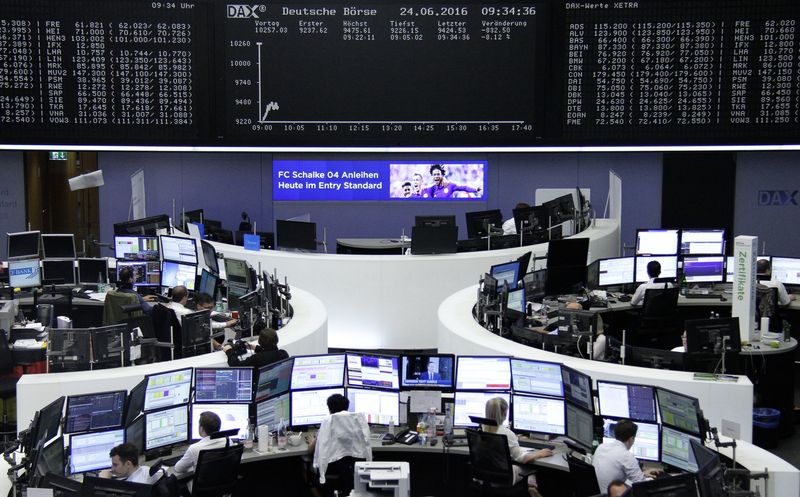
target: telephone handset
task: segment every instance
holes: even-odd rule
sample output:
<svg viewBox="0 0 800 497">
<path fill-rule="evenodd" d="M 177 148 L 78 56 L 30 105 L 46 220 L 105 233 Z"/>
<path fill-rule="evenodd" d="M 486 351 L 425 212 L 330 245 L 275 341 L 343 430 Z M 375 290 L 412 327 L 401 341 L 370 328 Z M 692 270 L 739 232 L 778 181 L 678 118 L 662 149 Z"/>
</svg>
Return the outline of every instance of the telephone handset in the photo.
<svg viewBox="0 0 800 497">
<path fill-rule="evenodd" d="M 417 432 L 406 429 L 402 431 L 395 436 L 395 442 L 402 443 L 408 445 L 412 445 L 416 443 L 419 439 Z"/>
</svg>

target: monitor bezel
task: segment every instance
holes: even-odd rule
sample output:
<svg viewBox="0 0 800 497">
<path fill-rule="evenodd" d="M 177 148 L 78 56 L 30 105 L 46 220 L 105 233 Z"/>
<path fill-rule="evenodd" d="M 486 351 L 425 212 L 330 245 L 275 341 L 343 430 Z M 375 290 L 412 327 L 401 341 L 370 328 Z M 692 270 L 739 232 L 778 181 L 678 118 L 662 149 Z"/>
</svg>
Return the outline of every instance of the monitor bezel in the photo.
<svg viewBox="0 0 800 497">
<path fill-rule="evenodd" d="M 179 262 L 168 260 L 162 260 L 160 266 L 159 283 L 159 287 L 168 289 L 173 288 L 178 285 L 173 286 L 164 284 L 164 272 L 166 264 L 173 264 L 177 266 L 184 266 L 193 268 L 194 277 L 191 281 L 191 288 L 187 284 L 183 285 L 190 291 L 194 291 L 196 286 L 197 281 L 197 265 L 186 263 Z"/>
<path fill-rule="evenodd" d="M 10 233 L 6 232 L 7 238 L 7 249 L 6 256 L 8 261 L 22 260 L 39 259 L 41 246 L 41 230 L 31 230 L 27 231 Z M 36 253 L 31 253 L 23 255 L 19 255 L 11 256 L 11 250 L 12 237 L 16 236 L 33 235 L 34 233 L 38 233 L 38 237 L 36 245 Z"/>
<path fill-rule="evenodd" d="M 109 283 L 109 266 L 107 258 L 77 258 L 77 280 L 79 285 L 97 285 L 98 283 L 96 276 L 90 281 L 84 281 L 82 277 L 81 270 L 82 262 L 87 261 L 97 262 L 99 265 L 99 261 L 103 261 L 105 264 L 105 270 L 100 274 L 104 277 L 102 283 L 107 284 Z"/>
<path fill-rule="evenodd" d="M 510 261 L 493 265 L 490 268 L 489 274 L 497 281 L 497 290 L 499 294 L 501 287 L 506 286 L 504 282 L 506 281 L 505 279 L 502 283 L 494 274 L 494 270 L 497 268 L 501 268 L 505 266 L 514 267 L 515 276 L 516 278 L 512 286 L 510 283 L 508 286 L 509 291 L 517 289 L 519 285 L 521 264 L 519 260 Z"/>
<path fill-rule="evenodd" d="M 711 255 L 683 254 L 679 260 L 679 266 L 681 271 L 685 276 L 687 283 L 694 284 L 722 283 L 726 281 L 727 267 L 727 260 L 725 255 Z M 722 269 L 721 273 L 717 278 L 711 279 L 696 280 L 685 273 L 686 267 L 686 258 L 705 259 L 721 259 Z"/>
<path fill-rule="evenodd" d="M 725 238 L 726 232 L 725 228 L 709 229 L 685 229 L 681 228 L 679 234 L 679 255 L 712 255 L 725 256 L 726 250 L 726 242 Z M 684 252 L 683 243 L 683 236 L 685 232 L 694 233 L 721 233 L 721 251 L 713 253 L 704 252 L 700 253 L 696 253 Z"/>
<path fill-rule="evenodd" d="M 600 287 L 614 287 L 628 285 L 635 283 L 636 275 L 636 260 L 635 256 L 629 256 L 627 257 L 603 258 L 597 260 L 598 264 L 598 276 L 597 280 Z M 630 260 L 631 264 L 631 269 L 630 280 L 626 282 L 622 283 L 618 283 L 606 284 L 601 283 L 600 267 L 604 261 L 611 261 L 614 260 Z"/>
<path fill-rule="evenodd" d="M 284 391 L 284 393 L 262 399 L 253 403 L 252 418 L 256 422 L 257 426 L 266 425 L 271 426 L 275 425 L 269 425 L 266 423 L 262 423 L 258 416 L 258 410 L 260 405 L 271 400 L 279 399 L 285 395 L 289 404 L 289 414 L 288 418 L 284 419 L 285 425 L 290 425 L 291 417 L 291 390 Z M 269 429 L 272 431 L 272 428 Z"/>
<path fill-rule="evenodd" d="M 42 233 L 40 237 L 42 245 L 42 258 L 45 260 L 76 260 L 76 254 L 74 234 L 68 233 L 57 234 L 51 233 L 46 234 Z M 69 238 L 71 242 L 72 248 L 71 255 L 69 256 L 48 257 L 47 252 L 45 245 L 45 240 L 50 238 Z"/>
<path fill-rule="evenodd" d="M 455 427 L 464 428 L 470 428 L 478 426 L 477 424 L 472 422 L 464 423 L 458 423 L 456 420 L 456 410 L 458 403 L 458 396 L 461 394 L 486 394 L 485 396 L 489 398 L 501 397 L 507 400 L 509 408 L 505 421 L 508 428 L 511 429 L 511 412 L 512 392 L 508 391 L 476 390 L 456 390 L 453 397 L 454 405 L 452 414 L 453 416 L 453 423 Z M 481 414 L 483 417 L 485 410 Z"/>
<path fill-rule="evenodd" d="M 47 277 L 47 273 L 45 269 L 45 265 L 62 264 L 66 265 L 69 264 L 72 270 L 72 280 L 61 283 L 55 284 L 55 286 L 67 286 L 72 287 L 76 286 L 77 282 L 76 268 L 75 267 L 74 259 L 43 259 L 41 262 L 41 274 L 40 278 L 42 282 L 54 279 Z"/>
<path fill-rule="evenodd" d="M 42 274 L 41 261 L 38 259 L 9 259 L 8 262 L 7 272 L 9 280 L 9 285 L 16 288 L 37 288 L 42 286 Z M 22 285 L 18 284 L 11 284 L 12 275 L 11 277 L 12 266 L 19 264 L 30 265 L 36 265 L 37 277 L 35 282 L 26 283 Z"/>
<path fill-rule="evenodd" d="M 687 437 L 689 444 L 687 452 L 694 458 L 694 455 L 691 446 L 691 440 L 694 439 L 699 440 L 702 444 L 702 438 L 692 433 L 679 429 L 677 429 L 669 425 L 665 425 L 661 422 L 660 431 L 660 461 L 664 464 L 692 473 L 696 472 L 697 468 L 693 470 L 690 468 L 677 466 L 671 463 L 664 461 L 663 453 L 665 444 L 664 443 L 664 438 L 666 435 L 667 431 L 671 431 Z"/>
<path fill-rule="evenodd" d="M 657 443 L 658 447 L 656 459 L 642 458 L 637 457 L 637 460 L 643 461 L 658 462 L 661 460 L 661 446 L 662 442 L 661 437 L 661 424 L 657 422 L 652 422 L 638 421 L 639 420 L 633 422 L 638 426 L 642 425 L 655 426 L 657 431 Z M 624 418 L 612 416 L 602 416 L 601 414 L 600 418 L 605 426 L 606 421 L 612 421 L 614 422 L 630 418 Z M 633 448 L 629 449 L 633 455 Z M 639 432 L 637 427 L 637 438 Z"/>
</svg>

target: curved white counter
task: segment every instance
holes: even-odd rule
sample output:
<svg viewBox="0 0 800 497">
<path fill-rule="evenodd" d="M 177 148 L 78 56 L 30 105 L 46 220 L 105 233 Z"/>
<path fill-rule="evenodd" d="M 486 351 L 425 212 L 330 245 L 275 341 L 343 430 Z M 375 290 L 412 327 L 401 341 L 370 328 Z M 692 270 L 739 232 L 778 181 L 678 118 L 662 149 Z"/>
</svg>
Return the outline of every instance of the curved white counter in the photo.
<svg viewBox="0 0 800 497">
<path fill-rule="evenodd" d="M 531 250 L 534 257 L 545 257 L 548 243 L 498 250 L 433 256 L 421 255 L 354 255 L 307 253 L 268 250 L 250 251 L 238 246 L 215 243 L 216 250 L 231 258 L 247 260 L 254 268 L 271 272 L 276 268 L 280 278 L 287 277 L 290 284 L 302 287 L 321 299 L 329 313 L 329 345 L 333 347 L 384 348 L 432 348 L 437 346 L 436 337 L 437 310 L 441 301 L 458 290 L 475 283 L 492 265 L 512 260 Z M 596 220 L 596 225 L 575 236 L 590 238 L 589 260 L 619 256 L 619 225 L 617 220 Z"/>
</svg>

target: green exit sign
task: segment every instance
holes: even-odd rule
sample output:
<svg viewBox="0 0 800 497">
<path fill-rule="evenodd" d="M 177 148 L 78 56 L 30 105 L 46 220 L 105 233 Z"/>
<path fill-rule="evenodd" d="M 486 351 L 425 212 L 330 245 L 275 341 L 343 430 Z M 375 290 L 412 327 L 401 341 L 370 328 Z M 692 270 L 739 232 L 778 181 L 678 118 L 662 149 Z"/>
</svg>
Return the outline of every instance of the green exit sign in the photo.
<svg viewBox="0 0 800 497">
<path fill-rule="evenodd" d="M 57 161 L 66 161 L 67 159 L 67 152 L 65 151 L 50 151 L 49 156 L 50 160 Z"/>
</svg>

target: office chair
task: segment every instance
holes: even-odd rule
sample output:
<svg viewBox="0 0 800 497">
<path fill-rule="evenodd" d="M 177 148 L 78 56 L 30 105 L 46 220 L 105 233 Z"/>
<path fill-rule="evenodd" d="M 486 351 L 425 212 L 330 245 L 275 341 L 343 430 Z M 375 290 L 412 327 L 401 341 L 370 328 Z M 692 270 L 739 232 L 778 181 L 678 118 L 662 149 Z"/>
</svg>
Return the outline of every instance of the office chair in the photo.
<svg viewBox="0 0 800 497">
<path fill-rule="evenodd" d="M 354 477 L 355 463 L 366 459 L 346 456 L 338 460 L 330 463 L 327 468 L 325 475 L 326 482 L 321 486 L 322 494 L 327 497 L 335 496 L 334 492 L 338 491 L 338 495 L 350 495 L 354 487 Z"/>
<path fill-rule="evenodd" d="M 505 435 L 481 431 L 468 428 L 466 432 L 469 449 L 469 459 L 471 475 L 470 492 L 474 495 L 483 497 L 494 496 L 502 497 L 509 496 L 529 497 L 526 473 L 520 481 L 515 482 L 514 470 L 507 439 Z"/>
<path fill-rule="evenodd" d="M 1 434 L 3 441 L 7 441 L 7 437 L 16 435 L 16 426 L 9 423 L 9 401 L 16 397 L 16 384 L 19 378 L 13 375 L 14 364 L 12 352 L 9 346 L 7 332 L 0 329 L 0 397 L 3 401 L 2 426 Z"/>
<path fill-rule="evenodd" d="M 46 327 L 53 327 L 55 319 L 55 309 L 53 304 L 36 304 L 35 309 L 36 321 L 40 323 Z"/>
<path fill-rule="evenodd" d="M 183 497 L 221 497 L 232 494 L 238 480 L 238 469 L 244 449 L 244 445 L 234 445 L 222 448 L 205 450 L 199 452 L 198 460 L 192 481 L 191 492 L 184 488 Z"/>
<path fill-rule="evenodd" d="M 159 354 L 160 361 L 167 361 L 176 358 L 176 352 L 180 355 L 181 346 L 180 341 L 181 331 L 180 324 L 174 311 L 163 305 L 159 304 L 152 306 L 151 315 L 155 337 L 160 344 L 172 344 L 172 348 L 162 347 Z"/>
<path fill-rule="evenodd" d="M 108 291 L 106 295 L 103 308 L 103 325 L 106 326 L 120 324 L 127 316 L 139 316 L 143 315 L 137 294 L 114 291 Z M 136 307 L 129 307 L 127 313 L 122 309 L 129 306 L 138 306 Z M 138 307 L 138 311 L 134 310 Z"/>
<path fill-rule="evenodd" d="M 572 485 L 573 497 L 589 497 L 601 493 L 596 475 L 595 468 L 590 464 L 570 454 L 567 457 L 570 476 L 570 481 Z"/>
<path fill-rule="evenodd" d="M 634 339 L 636 345 L 648 347 L 669 349 L 680 343 L 681 327 L 677 313 L 677 304 L 680 288 L 667 288 L 647 289 L 645 295 L 637 332 Z"/>
<path fill-rule="evenodd" d="M 777 309 L 778 297 L 778 289 L 773 287 L 768 287 L 762 284 L 758 284 L 756 288 L 756 297 L 757 301 L 756 312 L 756 322 L 759 323 L 762 317 L 770 317 L 770 324 L 769 331 L 774 332 L 781 332 L 781 321 L 778 317 Z"/>
</svg>

